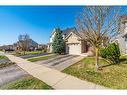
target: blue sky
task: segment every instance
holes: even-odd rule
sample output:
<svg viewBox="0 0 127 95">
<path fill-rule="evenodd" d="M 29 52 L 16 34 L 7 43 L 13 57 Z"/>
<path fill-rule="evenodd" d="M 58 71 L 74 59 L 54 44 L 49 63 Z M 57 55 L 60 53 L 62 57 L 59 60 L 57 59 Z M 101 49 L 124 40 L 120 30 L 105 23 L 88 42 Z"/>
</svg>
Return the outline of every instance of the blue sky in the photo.
<svg viewBox="0 0 127 95">
<path fill-rule="evenodd" d="M 49 38 L 52 31 L 55 27 L 59 27 L 62 29 L 69 28 L 67 27 L 72 27 L 76 26 L 76 20 L 75 22 L 76 16 L 78 13 L 82 11 L 83 7 L 81 6 L 44 6 L 1 6 L 0 9 L 0 45 L 12 44 L 18 40 L 18 36 L 21 34 L 25 34 L 25 33 L 29 34 L 32 39 L 39 43 L 47 43 L 49 42 Z"/>
</svg>

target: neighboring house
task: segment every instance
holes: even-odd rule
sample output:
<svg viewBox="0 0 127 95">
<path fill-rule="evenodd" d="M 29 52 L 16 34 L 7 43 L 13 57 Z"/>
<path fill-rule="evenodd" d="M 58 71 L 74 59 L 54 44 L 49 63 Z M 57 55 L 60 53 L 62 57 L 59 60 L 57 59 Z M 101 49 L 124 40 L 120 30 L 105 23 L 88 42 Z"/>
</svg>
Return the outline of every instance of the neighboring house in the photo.
<svg viewBox="0 0 127 95">
<path fill-rule="evenodd" d="M 29 48 L 33 50 L 35 49 L 35 51 L 38 47 L 38 43 L 31 39 L 30 38 Z"/>
<path fill-rule="evenodd" d="M 66 53 L 69 54 L 76 55 L 80 55 L 84 53 L 87 53 L 90 49 L 90 45 L 86 42 L 82 32 L 79 32 L 75 29 L 77 28 L 67 28 L 67 29 L 62 31 L 63 39 L 65 40 L 66 44 Z M 55 33 L 55 28 L 50 37 L 50 43 L 48 44 L 48 48 L 49 52 L 52 52 L 52 44 L 56 31 Z"/>
<path fill-rule="evenodd" d="M 38 50 L 43 50 L 41 51 L 47 52 L 47 45 L 45 44 L 39 44 L 38 46 Z"/>
<path fill-rule="evenodd" d="M 0 46 L 0 49 L 3 50 L 16 50 L 20 49 L 20 42 L 18 41 L 19 42 L 12 44 L 14 45 L 6 45 Z M 38 43 L 34 41 L 31 39 L 29 39 L 28 49 L 31 50 L 36 50 L 38 47 Z"/>
<path fill-rule="evenodd" d="M 120 29 L 120 33 L 118 35 L 111 39 L 111 42 L 115 42 L 119 44 L 120 52 L 124 54 L 127 54 L 127 15 L 123 15 L 122 17 L 121 15 Z"/>
<path fill-rule="evenodd" d="M 14 46 L 12 45 L 2 45 L 4 46 L 0 46 L 0 50 L 14 50 Z"/>
<path fill-rule="evenodd" d="M 31 39 L 29 39 L 29 40 L 28 43 L 29 41 L 27 48 L 28 46 L 28 50 L 36 50 L 38 47 L 38 43 Z M 17 44 L 17 48 L 20 48 L 20 41 L 19 41 L 15 44 Z"/>
</svg>

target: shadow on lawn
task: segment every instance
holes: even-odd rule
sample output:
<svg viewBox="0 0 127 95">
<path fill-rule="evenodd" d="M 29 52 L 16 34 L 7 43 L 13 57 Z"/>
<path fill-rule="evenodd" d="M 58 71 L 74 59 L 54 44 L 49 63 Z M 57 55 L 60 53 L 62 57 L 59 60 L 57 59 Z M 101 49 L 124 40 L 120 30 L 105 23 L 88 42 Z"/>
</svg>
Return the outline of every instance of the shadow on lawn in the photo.
<svg viewBox="0 0 127 95">
<path fill-rule="evenodd" d="M 121 58 L 120 61 L 120 63 L 118 64 L 113 63 L 101 66 L 102 68 L 114 65 L 125 64 L 127 64 L 127 59 L 125 58 Z"/>
<path fill-rule="evenodd" d="M 121 60 L 120 58 L 120 63 L 127 64 L 127 59 L 126 58 L 122 58 Z"/>
<path fill-rule="evenodd" d="M 107 67 L 114 65 L 117 65 L 113 63 L 111 64 L 101 66 L 102 68 Z"/>
</svg>

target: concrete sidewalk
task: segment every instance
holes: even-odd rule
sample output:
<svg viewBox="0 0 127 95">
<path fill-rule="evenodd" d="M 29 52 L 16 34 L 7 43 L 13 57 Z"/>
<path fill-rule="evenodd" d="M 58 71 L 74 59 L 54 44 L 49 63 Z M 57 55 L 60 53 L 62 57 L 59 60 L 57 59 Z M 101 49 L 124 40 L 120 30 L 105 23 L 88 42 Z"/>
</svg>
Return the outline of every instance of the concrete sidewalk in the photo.
<svg viewBox="0 0 127 95">
<path fill-rule="evenodd" d="M 44 66 L 39 64 L 36 64 L 32 62 L 30 62 L 24 59 L 17 57 L 16 57 L 12 55 L 5 54 L 5 56 L 6 56 L 12 61 L 18 63 L 16 64 L 31 75 L 41 80 L 51 86 L 55 89 L 108 89 L 102 86 L 100 86 L 90 82 L 84 81 L 72 76 L 61 72 L 50 68 Z"/>
</svg>

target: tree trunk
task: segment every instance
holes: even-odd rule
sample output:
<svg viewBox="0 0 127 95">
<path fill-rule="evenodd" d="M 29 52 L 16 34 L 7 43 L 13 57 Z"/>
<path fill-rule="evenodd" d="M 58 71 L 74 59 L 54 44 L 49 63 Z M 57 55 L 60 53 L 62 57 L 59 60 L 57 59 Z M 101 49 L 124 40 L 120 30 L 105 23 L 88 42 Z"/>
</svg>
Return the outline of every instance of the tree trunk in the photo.
<svg viewBox="0 0 127 95">
<path fill-rule="evenodd" d="M 99 67 L 99 50 L 96 46 L 96 51 L 95 62 L 95 66 L 98 71 Z"/>
<path fill-rule="evenodd" d="M 23 55 L 25 55 L 25 49 L 23 52 Z"/>
</svg>

